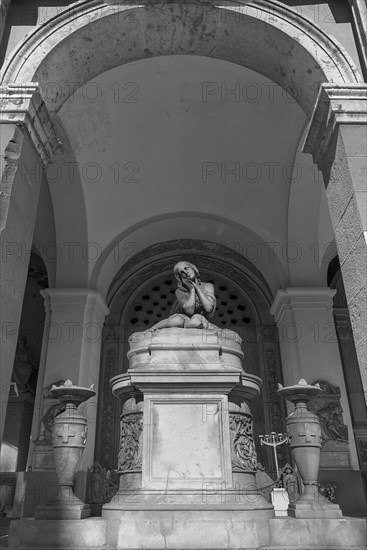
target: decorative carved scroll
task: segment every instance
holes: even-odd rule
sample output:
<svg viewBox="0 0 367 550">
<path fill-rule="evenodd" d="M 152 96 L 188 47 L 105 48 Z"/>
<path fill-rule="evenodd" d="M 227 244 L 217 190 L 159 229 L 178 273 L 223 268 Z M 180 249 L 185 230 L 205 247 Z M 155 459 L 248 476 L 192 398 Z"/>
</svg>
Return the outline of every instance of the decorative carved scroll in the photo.
<svg viewBox="0 0 367 550">
<path fill-rule="evenodd" d="M 257 456 L 253 439 L 253 424 L 251 415 L 247 414 L 230 413 L 229 417 L 229 421 L 231 441 L 231 449 L 232 465 L 233 471 L 256 471 L 257 467 Z"/>
<path fill-rule="evenodd" d="M 142 465 L 142 441 L 143 419 L 143 412 L 135 412 L 127 414 L 121 416 L 121 431 L 120 448 L 118 458 L 118 468 L 119 472 L 134 471 L 141 471 Z"/>
</svg>

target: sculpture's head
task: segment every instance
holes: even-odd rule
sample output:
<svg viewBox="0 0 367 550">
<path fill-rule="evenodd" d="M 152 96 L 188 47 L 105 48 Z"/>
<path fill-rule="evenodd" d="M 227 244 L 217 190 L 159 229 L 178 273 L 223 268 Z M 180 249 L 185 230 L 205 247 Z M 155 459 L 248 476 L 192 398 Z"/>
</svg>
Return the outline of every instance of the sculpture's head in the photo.
<svg viewBox="0 0 367 550">
<path fill-rule="evenodd" d="M 174 274 L 177 280 L 178 284 L 178 288 L 183 289 L 183 288 L 187 289 L 184 281 L 188 280 L 200 282 L 200 274 L 198 268 L 193 264 L 189 262 L 185 261 L 179 261 L 174 267 Z"/>
</svg>

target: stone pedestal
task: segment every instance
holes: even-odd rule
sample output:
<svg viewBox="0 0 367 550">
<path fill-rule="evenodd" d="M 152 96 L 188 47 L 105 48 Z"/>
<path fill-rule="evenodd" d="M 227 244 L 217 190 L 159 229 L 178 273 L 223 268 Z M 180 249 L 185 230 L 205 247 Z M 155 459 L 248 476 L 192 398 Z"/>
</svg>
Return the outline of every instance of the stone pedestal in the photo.
<svg viewBox="0 0 367 550">
<path fill-rule="evenodd" d="M 286 489 L 282 488 L 274 488 L 271 493 L 272 502 L 274 506 L 276 518 L 277 517 L 287 516 L 287 511 L 289 503 L 289 498 Z"/>
<path fill-rule="evenodd" d="M 35 512 L 36 520 L 51 519 L 82 519 L 90 517 L 91 513 L 90 506 L 82 502 L 74 493 L 73 488 L 77 469 L 86 444 L 87 436 L 87 419 L 82 415 L 78 413 L 78 406 L 95 395 L 94 387 L 86 388 L 74 385 L 68 379 L 63 386 L 52 386 L 50 393 L 65 404 L 65 410 L 55 417 L 52 432 L 53 448 L 55 464 L 59 485 L 59 491 L 56 498 L 51 499 L 44 505 L 38 506 Z"/>
<path fill-rule="evenodd" d="M 102 518 L 120 520 L 121 534 L 132 523 L 128 511 L 142 511 L 146 521 L 174 519 L 184 526 L 193 514 L 202 513 L 205 522 L 225 531 L 224 523 L 239 512 L 242 519 L 275 517 L 273 507 L 257 490 L 255 479 L 257 461 L 252 432 L 252 418 L 249 407 L 250 400 L 259 393 L 261 380 L 243 372 L 241 362 L 243 356 L 238 335 L 230 331 L 168 328 L 155 332 L 137 333 L 130 338 L 129 367 L 128 373 L 112 378 L 112 392 L 123 401 L 121 445 L 119 458 L 120 490 L 112 502 L 103 506 Z M 142 545 L 148 542 L 150 535 L 140 532 L 138 539 Z"/>
<path fill-rule="evenodd" d="M 330 502 L 319 493 L 317 481 L 320 463 L 321 431 L 319 419 L 315 414 L 308 410 L 307 405 L 311 398 L 321 393 L 321 387 L 309 385 L 302 378 L 297 385 L 284 387 L 279 384 L 279 389 L 277 393 L 294 404 L 295 408 L 287 418 L 287 431 L 293 457 L 302 478 L 304 490 L 299 499 L 289 504 L 288 509 L 288 515 L 292 517 L 306 519 L 326 518 L 330 519 L 343 517 L 339 506 Z"/>
</svg>

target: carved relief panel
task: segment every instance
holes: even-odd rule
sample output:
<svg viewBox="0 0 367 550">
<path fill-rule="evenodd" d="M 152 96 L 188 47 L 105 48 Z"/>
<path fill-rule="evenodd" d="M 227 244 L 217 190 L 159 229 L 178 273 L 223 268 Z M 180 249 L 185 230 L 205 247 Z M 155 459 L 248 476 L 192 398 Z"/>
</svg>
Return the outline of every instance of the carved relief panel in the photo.
<svg viewBox="0 0 367 550">
<path fill-rule="evenodd" d="M 143 400 L 137 401 L 134 397 L 124 403 L 120 424 L 120 443 L 118 457 L 118 470 L 120 473 L 135 472 L 141 472 L 142 468 L 143 422 Z"/>
<path fill-rule="evenodd" d="M 253 437 L 253 422 L 251 414 L 241 413 L 229 413 L 229 421 L 231 444 L 232 472 L 256 471 L 257 467 L 257 454 L 255 448 Z"/>
<path fill-rule="evenodd" d="M 309 404 L 309 409 L 317 415 L 320 422 L 322 442 L 320 468 L 350 468 L 350 455 L 348 437 L 348 428 L 343 421 L 343 410 L 340 403 L 341 396 L 339 387 L 330 384 L 320 380 L 313 383 L 319 383 L 322 393 L 312 399 Z"/>
</svg>

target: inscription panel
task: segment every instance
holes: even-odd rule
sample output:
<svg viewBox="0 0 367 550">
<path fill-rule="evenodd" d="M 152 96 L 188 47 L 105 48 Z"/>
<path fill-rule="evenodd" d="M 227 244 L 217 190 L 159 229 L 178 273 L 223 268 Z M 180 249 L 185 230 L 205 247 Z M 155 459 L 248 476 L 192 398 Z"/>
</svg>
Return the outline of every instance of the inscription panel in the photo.
<svg viewBox="0 0 367 550">
<path fill-rule="evenodd" d="M 146 426 L 143 457 L 143 485 L 150 488 L 162 489 L 166 487 L 189 488 L 202 489 L 204 483 L 213 482 L 231 484 L 231 471 L 229 437 L 228 415 L 224 396 L 214 398 L 172 395 L 168 397 L 146 397 Z"/>
</svg>

